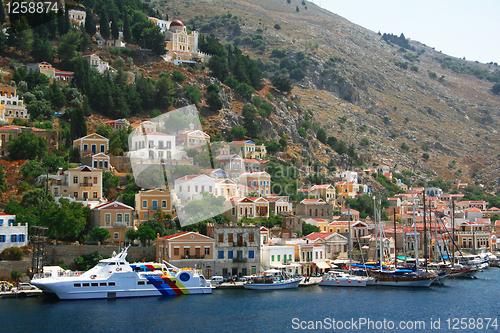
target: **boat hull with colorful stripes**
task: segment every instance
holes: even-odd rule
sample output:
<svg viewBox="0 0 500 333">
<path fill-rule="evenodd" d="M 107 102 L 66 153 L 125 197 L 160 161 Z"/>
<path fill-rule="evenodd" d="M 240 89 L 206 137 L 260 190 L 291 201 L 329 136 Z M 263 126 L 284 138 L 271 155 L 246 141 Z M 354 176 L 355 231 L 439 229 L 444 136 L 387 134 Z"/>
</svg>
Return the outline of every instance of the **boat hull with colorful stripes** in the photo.
<svg viewBox="0 0 500 333">
<path fill-rule="evenodd" d="M 123 257 L 116 255 L 109 259 L 102 259 L 97 266 L 84 273 L 71 272 L 57 276 L 37 276 L 30 282 L 46 293 L 53 293 L 63 300 L 84 299 L 104 299 L 130 297 L 169 296 L 196 294 L 212 294 L 212 285 L 204 277 L 193 270 L 188 268 L 181 269 L 168 267 L 164 264 L 146 263 L 128 264 Z"/>
</svg>

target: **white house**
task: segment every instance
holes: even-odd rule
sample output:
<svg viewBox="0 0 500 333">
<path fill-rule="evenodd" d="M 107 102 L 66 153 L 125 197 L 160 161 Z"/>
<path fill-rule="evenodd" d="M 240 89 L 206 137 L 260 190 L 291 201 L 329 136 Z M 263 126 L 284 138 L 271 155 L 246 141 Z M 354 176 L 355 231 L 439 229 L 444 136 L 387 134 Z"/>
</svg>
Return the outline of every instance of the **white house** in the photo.
<svg viewBox="0 0 500 333">
<path fill-rule="evenodd" d="M 215 193 L 216 182 L 215 179 L 203 174 L 199 175 L 187 175 L 182 177 L 175 180 L 175 192 L 180 200 L 184 202 L 195 199 L 201 199 L 202 197 L 201 192 L 207 192 L 213 194 Z"/>
<path fill-rule="evenodd" d="M 358 173 L 354 171 L 343 171 L 340 176 L 348 182 L 352 182 L 356 184 L 358 183 Z"/>
<path fill-rule="evenodd" d="M 430 187 L 425 190 L 426 196 L 439 197 L 443 194 L 443 190 L 439 188 L 434 187 Z"/>
<path fill-rule="evenodd" d="M 110 69 L 109 63 L 101 59 L 100 58 L 100 57 L 95 54 L 91 54 L 91 55 L 82 56 L 87 59 L 88 59 L 90 67 L 93 68 L 97 69 L 101 74 L 105 73 L 108 69 Z"/>
<path fill-rule="evenodd" d="M 288 272 L 293 274 L 295 270 L 291 268 L 295 263 L 295 246 L 266 245 L 262 245 L 261 250 L 261 266 L 266 270 L 270 268 L 276 268 L 280 269 L 289 267 L 290 271 Z"/>
<path fill-rule="evenodd" d="M 23 225 L 22 226 L 19 222 L 16 226 L 15 221 L 15 215 L 7 214 L 3 212 L 0 212 L 0 254 L 5 248 L 16 247 L 21 247 L 27 245 L 28 241 L 28 228 L 27 224 Z"/>
<path fill-rule="evenodd" d="M 175 137 L 167 134 L 154 131 L 144 135 L 137 130 L 130 138 L 130 156 L 138 158 L 157 160 L 167 159 L 168 160 L 172 159 L 176 160 L 180 160 L 186 153 L 177 149 L 175 143 Z"/>
</svg>

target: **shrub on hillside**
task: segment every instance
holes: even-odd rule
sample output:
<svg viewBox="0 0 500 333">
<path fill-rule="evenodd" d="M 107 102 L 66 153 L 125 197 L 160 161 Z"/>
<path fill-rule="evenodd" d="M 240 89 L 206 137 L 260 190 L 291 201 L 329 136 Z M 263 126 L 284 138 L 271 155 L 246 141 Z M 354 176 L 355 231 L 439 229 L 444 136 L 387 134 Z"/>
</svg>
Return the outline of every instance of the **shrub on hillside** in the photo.
<svg viewBox="0 0 500 333">
<path fill-rule="evenodd" d="M 17 260 L 22 260 L 23 256 L 23 251 L 18 247 L 10 247 L 12 248 L 7 248 L 2 251 L 2 253 L 0 253 L 0 260 L 14 260 L 19 261 Z"/>
</svg>

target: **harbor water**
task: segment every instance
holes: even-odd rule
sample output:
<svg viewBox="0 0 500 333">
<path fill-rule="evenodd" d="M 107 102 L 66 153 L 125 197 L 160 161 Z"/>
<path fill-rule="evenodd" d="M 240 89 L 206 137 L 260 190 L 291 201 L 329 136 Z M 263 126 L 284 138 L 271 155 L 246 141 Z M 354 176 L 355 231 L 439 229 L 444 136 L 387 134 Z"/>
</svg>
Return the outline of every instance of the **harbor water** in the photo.
<svg viewBox="0 0 500 333">
<path fill-rule="evenodd" d="M 500 268 L 492 268 L 477 274 L 478 279 L 449 279 L 446 285 L 420 289 L 383 287 L 345 288 L 313 286 L 295 289 L 271 291 L 227 290 L 214 290 L 212 295 L 192 295 L 173 297 L 159 297 L 106 300 L 64 301 L 47 298 L 0 299 L 0 319 L 2 332 L 290 332 L 298 330 L 331 331 L 343 332 L 398 331 L 402 322 L 408 331 L 433 332 L 500 332 Z"/>
</svg>

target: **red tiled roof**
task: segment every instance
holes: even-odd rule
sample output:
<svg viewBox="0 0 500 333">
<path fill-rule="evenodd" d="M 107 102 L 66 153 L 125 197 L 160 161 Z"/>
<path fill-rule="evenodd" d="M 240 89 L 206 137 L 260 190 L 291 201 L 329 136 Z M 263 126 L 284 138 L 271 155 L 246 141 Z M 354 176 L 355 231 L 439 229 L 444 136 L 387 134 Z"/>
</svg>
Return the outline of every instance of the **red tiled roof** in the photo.
<svg viewBox="0 0 500 333">
<path fill-rule="evenodd" d="M 169 239 L 180 236 L 186 234 L 191 233 L 189 232 L 182 232 L 177 234 L 166 236 L 160 238 L 162 239 Z"/>
<path fill-rule="evenodd" d="M 326 202 L 321 199 L 305 199 L 300 202 L 302 203 L 324 203 Z"/>
<path fill-rule="evenodd" d="M 318 239 L 320 238 L 324 240 L 325 239 L 329 236 L 333 234 L 332 232 L 313 232 L 305 237 L 306 239 L 313 240 L 313 241 Z"/>
</svg>

